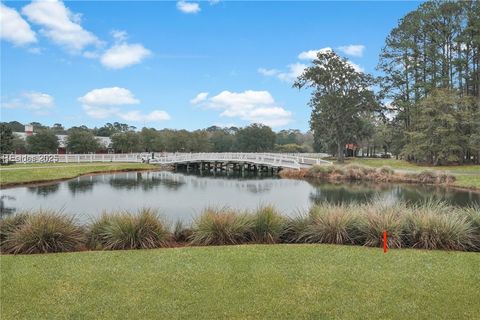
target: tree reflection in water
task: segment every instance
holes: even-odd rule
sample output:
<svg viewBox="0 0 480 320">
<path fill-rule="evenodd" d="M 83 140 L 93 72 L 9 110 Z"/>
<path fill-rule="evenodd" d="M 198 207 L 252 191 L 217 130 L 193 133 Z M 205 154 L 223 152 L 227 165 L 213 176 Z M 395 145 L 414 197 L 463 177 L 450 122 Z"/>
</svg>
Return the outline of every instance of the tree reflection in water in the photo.
<svg viewBox="0 0 480 320">
<path fill-rule="evenodd" d="M 46 197 L 57 192 L 59 189 L 60 185 L 57 183 L 53 184 L 42 185 L 31 187 L 27 187 L 27 190 L 32 193 L 37 194 L 35 195 Z"/>
<path fill-rule="evenodd" d="M 7 207 L 5 204 L 5 200 L 14 201 L 16 200 L 16 197 L 5 195 L 1 195 L 0 198 L 0 217 L 4 217 L 5 216 L 10 215 L 16 212 L 16 208 L 14 207 Z"/>
</svg>

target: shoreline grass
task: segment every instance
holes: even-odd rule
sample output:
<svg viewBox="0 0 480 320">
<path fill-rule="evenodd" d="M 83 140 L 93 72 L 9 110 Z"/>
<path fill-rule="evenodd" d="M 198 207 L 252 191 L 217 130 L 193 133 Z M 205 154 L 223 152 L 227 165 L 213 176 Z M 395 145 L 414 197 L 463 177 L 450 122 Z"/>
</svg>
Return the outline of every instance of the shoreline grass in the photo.
<svg viewBox="0 0 480 320">
<path fill-rule="evenodd" d="M 364 204 L 335 205 L 326 203 L 314 206 L 307 212 L 295 217 L 281 216 L 273 206 L 261 207 L 252 212 L 241 212 L 228 209 L 207 208 L 195 220 L 191 226 L 186 226 L 176 223 L 173 228 L 161 218 L 155 210 L 145 208 L 136 213 L 122 212 L 105 213 L 89 224 L 77 225 L 69 215 L 46 211 L 22 213 L 0 219 L 0 253 L 13 254 L 46 253 L 63 251 L 147 249 L 163 247 L 188 246 L 215 246 L 219 245 L 291 243 L 321 243 L 382 247 L 383 230 L 387 231 L 388 246 L 392 248 L 412 248 L 467 251 L 480 251 L 480 207 L 462 208 L 450 206 L 440 202 L 430 201 L 420 205 L 409 206 L 403 202 L 393 205 L 380 202 Z"/>
<path fill-rule="evenodd" d="M 426 170 L 419 172 L 410 172 L 406 173 L 397 171 L 388 166 L 383 166 L 379 168 L 375 168 L 356 164 L 349 164 L 347 165 L 315 165 L 310 168 L 297 170 L 287 169 L 280 171 L 279 175 L 284 178 L 291 178 L 295 179 L 312 178 L 324 181 L 331 181 L 335 182 L 342 181 L 359 181 L 382 182 L 408 183 L 425 184 L 452 186 L 456 180 L 455 176 L 445 172 Z"/>
<path fill-rule="evenodd" d="M 386 254 L 376 248 L 332 245 L 278 244 L 274 245 L 260 245 L 205 247 L 191 247 L 164 249 L 115 251 L 93 251 L 62 254 L 7 256 L 0 256 L 1 280 L 2 319 L 164 319 L 310 319 L 475 319 L 480 313 L 477 294 L 480 290 L 480 253 L 432 251 L 406 249 L 400 250 L 392 249 Z"/>
</svg>

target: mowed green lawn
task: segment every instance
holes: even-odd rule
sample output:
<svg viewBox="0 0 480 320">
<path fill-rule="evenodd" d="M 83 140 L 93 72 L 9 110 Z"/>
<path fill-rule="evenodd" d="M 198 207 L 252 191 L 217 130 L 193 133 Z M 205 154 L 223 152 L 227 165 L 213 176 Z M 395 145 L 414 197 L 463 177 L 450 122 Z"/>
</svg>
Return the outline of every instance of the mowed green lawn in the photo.
<svg viewBox="0 0 480 320">
<path fill-rule="evenodd" d="M 159 167 L 153 165 L 138 163 L 73 163 L 69 164 L 61 163 L 56 163 L 54 164 L 15 165 L 0 168 L 0 185 L 6 185 L 16 183 L 37 182 L 61 179 L 73 178 L 84 174 L 113 171 L 131 170 L 154 169 Z"/>
<path fill-rule="evenodd" d="M 378 248 L 325 245 L 247 245 L 245 246 L 199 247 L 111 252 L 104 251 L 23 256 L 1 256 L 1 319 L 245 319 L 480 319 L 480 253 L 412 250 L 390 250 L 386 255 Z"/>
</svg>

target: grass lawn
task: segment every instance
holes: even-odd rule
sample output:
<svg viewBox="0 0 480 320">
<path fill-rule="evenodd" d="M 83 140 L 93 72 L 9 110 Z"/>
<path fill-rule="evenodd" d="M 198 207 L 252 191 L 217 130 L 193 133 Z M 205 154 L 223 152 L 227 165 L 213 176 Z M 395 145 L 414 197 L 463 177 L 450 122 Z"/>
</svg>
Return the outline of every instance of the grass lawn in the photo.
<svg viewBox="0 0 480 320">
<path fill-rule="evenodd" d="M 361 247 L 325 245 L 249 245 L 247 246 L 199 247 L 111 252 L 106 251 L 20 256 L 1 256 L 1 319 L 226 319 L 400 319 L 478 319 L 480 315 L 478 296 L 480 289 L 480 253 L 412 250 L 390 250 L 385 256 L 381 249 Z"/>
<path fill-rule="evenodd" d="M 54 180 L 58 179 L 73 178 L 83 174 L 99 172 L 144 169 L 154 169 L 159 167 L 153 165 L 138 163 L 72 163 L 70 164 L 60 163 L 54 164 L 17 165 L 15 165 L 0 168 L 0 185 L 5 185 L 15 183 L 21 183 L 34 181 L 36 182 Z"/>
</svg>

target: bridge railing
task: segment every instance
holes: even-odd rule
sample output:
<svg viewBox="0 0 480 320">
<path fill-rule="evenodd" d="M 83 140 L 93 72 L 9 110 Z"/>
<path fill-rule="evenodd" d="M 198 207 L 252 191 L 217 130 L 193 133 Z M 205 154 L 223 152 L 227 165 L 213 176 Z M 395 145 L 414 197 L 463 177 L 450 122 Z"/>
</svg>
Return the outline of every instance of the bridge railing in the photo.
<svg viewBox="0 0 480 320">
<path fill-rule="evenodd" d="M 152 153 L 137 153 L 115 154 L 11 154 L 1 155 L 2 162 L 29 163 L 47 163 L 51 162 L 68 163 L 107 162 L 144 162 L 148 161 L 152 163 L 167 164 L 192 161 L 237 161 L 254 162 L 260 164 L 281 166 L 282 165 L 288 165 L 292 167 L 299 167 L 303 165 L 330 164 L 330 162 L 317 158 L 306 157 L 302 155 L 296 155 L 276 153 L 231 153 Z"/>
</svg>

